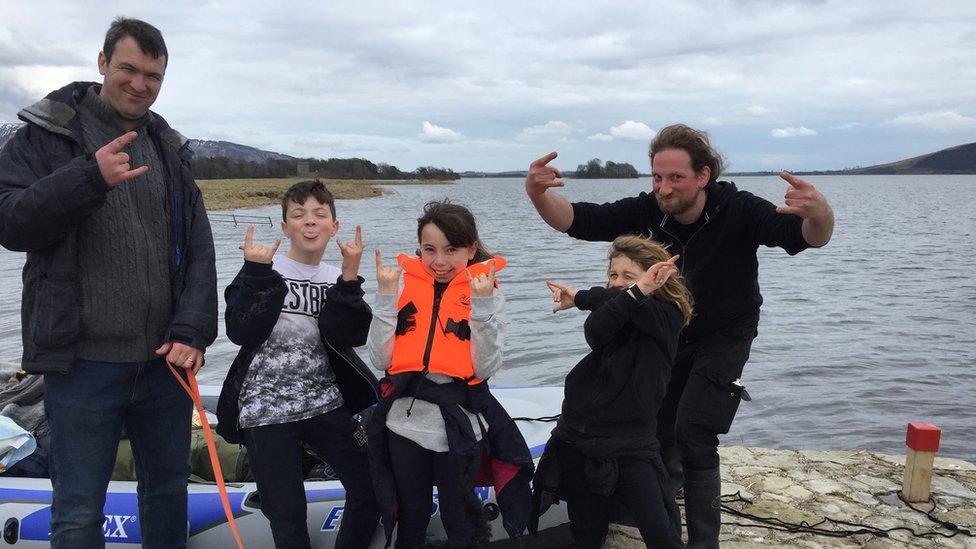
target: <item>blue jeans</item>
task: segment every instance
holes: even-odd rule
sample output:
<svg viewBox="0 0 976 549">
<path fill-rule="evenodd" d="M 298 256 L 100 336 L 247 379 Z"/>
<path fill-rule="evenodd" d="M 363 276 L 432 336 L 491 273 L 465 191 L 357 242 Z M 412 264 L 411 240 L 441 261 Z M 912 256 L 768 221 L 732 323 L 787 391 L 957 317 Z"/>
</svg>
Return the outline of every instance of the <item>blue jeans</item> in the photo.
<svg viewBox="0 0 976 549">
<path fill-rule="evenodd" d="M 88 549 L 104 547 L 103 527 L 106 492 L 112 473 L 123 427 L 131 443 L 138 483 L 139 527 L 144 548 L 170 548 L 187 547 L 187 480 L 189 473 L 189 449 L 192 403 L 162 359 L 137 363 L 111 363 L 77 360 L 68 374 L 45 373 L 45 409 L 51 429 L 51 477 L 53 488 L 51 543 L 54 548 Z"/>
</svg>

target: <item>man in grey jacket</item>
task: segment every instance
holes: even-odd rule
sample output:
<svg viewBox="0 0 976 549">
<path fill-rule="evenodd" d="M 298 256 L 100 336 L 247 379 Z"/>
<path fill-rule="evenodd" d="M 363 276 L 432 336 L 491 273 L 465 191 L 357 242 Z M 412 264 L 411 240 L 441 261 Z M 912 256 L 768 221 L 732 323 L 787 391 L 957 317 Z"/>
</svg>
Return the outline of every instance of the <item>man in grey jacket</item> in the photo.
<svg viewBox="0 0 976 549">
<path fill-rule="evenodd" d="M 117 18 L 109 28 L 97 62 L 103 83 L 74 82 L 18 113 L 27 124 L 0 150 L 0 244 L 11 250 L 27 252 L 22 309 L 23 369 L 45 375 L 45 409 L 50 423 L 53 496 L 51 535 L 52 547 L 101 547 L 116 529 L 103 529 L 106 494 L 122 429 L 131 441 L 135 456 L 140 514 L 137 533 L 129 529 L 127 542 L 141 541 L 145 547 L 185 547 L 187 526 L 186 492 L 191 404 L 166 364 L 196 372 L 203 364 L 203 353 L 216 336 L 216 277 L 212 236 L 199 189 L 189 172 L 187 140 L 150 109 L 161 88 L 169 55 L 159 29 L 139 20 Z"/>
</svg>

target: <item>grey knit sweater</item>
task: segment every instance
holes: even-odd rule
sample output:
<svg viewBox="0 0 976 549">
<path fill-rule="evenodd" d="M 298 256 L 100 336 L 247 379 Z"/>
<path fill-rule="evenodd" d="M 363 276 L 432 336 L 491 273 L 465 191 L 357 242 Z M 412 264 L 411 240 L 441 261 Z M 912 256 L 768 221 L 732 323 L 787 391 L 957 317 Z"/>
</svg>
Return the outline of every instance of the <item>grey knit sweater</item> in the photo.
<svg viewBox="0 0 976 549">
<path fill-rule="evenodd" d="M 152 114 L 148 113 L 137 129 L 140 136 L 126 148 L 132 168 L 144 165 L 150 167 L 147 174 L 122 183 L 108 193 L 106 203 L 78 227 L 79 263 L 82 304 L 82 337 L 78 349 L 78 359 L 109 362 L 139 362 L 155 358 L 154 352 L 162 343 L 171 319 L 171 284 L 169 263 L 171 228 L 167 187 L 164 170 L 154 143 L 145 130 L 145 126 L 152 123 Z M 93 152 L 125 132 L 116 111 L 98 96 L 96 86 L 91 86 L 80 105 L 79 113 L 86 148 Z"/>
</svg>

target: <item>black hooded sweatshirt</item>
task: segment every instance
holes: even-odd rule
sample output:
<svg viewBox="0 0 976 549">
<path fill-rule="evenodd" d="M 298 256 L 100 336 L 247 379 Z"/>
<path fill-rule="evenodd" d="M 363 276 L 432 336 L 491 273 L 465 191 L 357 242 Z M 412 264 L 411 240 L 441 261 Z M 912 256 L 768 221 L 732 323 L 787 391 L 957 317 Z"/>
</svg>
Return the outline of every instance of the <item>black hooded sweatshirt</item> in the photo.
<svg viewBox="0 0 976 549">
<path fill-rule="evenodd" d="M 737 190 L 732 182 L 716 181 L 706 186 L 707 200 L 701 216 L 695 224 L 682 226 L 671 216 L 661 211 L 653 195 L 645 192 L 640 195 L 601 205 L 581 202 L 573 204 L 574 220 L 567 233 L 574 238 L 593 241 L 609 241 L 624 234 L 639 234 L 651 237 L 668 246 L 671 254 L 680 254 L 678 265 L 694 298 L 695 314 L 690 325 L 684 331 L 683 340 L 694 341 L 716 334 L 732 334 L 750 338 L 755 336 L 762 297 L 759 290 L 757 249 L 759 245 L 784 248 L 787 253 L 794 255 L 809 247 L 802 235 L 802 217 L 790 214 L 778 214 L 773 203 L 745 191 Z"/>
<path fill-rule="evenodd" d="M 626 292 L 611 288 L 595 287 L 577 292 L 575 302 L 579 309 L 592 311 L 584 324 L 585 339 L 592 350 L 567 374 L 561 421 L 577 435 L 586 437 L 655 440 L 656 416 L 667 387 L 684 317 L 676 304 L 649 297 L 639 302 Z"/>
</svg>

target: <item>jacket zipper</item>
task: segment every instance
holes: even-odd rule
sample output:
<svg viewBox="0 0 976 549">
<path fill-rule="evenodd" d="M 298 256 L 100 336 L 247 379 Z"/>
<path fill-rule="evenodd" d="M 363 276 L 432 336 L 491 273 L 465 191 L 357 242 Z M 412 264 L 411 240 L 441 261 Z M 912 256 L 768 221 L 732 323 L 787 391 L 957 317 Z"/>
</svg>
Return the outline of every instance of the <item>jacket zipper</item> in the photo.
<svg viewBox="0 0 976 549">
<path fill-rule="evenodd" d="M 238 374 L 241 383 L 237 384 L 235 378 L 235 383 L 237 386 L 238 411 L 236 419 L 236 429 L 239 434 L 241 432 L 240 417 L 240 396 L 243 391 L 243 386 L 246 381 L 247 371 L 245 371 L 243 375 Z M 247 360 L 245 366 L 248 371 L 254 358 L 254 351 L 250 349 L 250 355 Z"/>
<path fill-rule="evenodd" d="M 440 303 L 444 293 L 447 290 L 446 286 L 439 294 L 435 283 L 434 294 L 434 298 L 427 340 L 423 357 L 422 362 L 424 366 L 420 374 L 426 376 L 429 372 L 429 365 L 430 355 L 438 317 Z M 420 389 L 418 384 L 410 404 L 406 412 L 407 417 L 410 417 L 413 406 L 417 398 L 417 393 Z"/>
<path fill-rule="evenodd" d="M 710 221 L 710 216 L 705 212 L 705 220 L 697 230 L 684 242 L 673 233 L 669 231 L 665 225 L 670 216 L 665 217 L 659 226 L 662 230 L 677 242 L 681 243 L 681 263 L 682 267 L 680 271 L 683 276 L 684 272 L 684 267 L 687 263 L 688 256 L 687 251 L 688 246 L 696 235 L 699 234 Z"/>
<path fill-rule="evenodd" d="M 339 351 L 323 336 L 322 340 L 329 348 L 335 354 L 341 357 L 344 362 L 345 362 L 367 383 L 373 392 L 378 402 L 380 400 L 379 395 L 371 382 L 344 354 Z"/>
<path fill-rule="evenodd" d="M 144 323 L 144 331 L 145 335 L 144 344 L 149 343 L 154 335 L 150 333 L 151 322 L 153 312 L 151 290 L 148 290 L 151 295 L 147 295 L 147 306 Z M 150 232 L 147 228 L 144 221 L 140 216 L 139 220 L 144 244 L 147 251 L 147 256 L 153 255 L 154 247 L 148 236 Z M 144 273 L 147 284 L 146 289 L 152 288 L 152 278 L 149 268 Z M 150 360 L 155 357 L 155 350 L 150 342 L 146 350 Z M 159 149 L 155 149 L 162 165 L 165 161 L 163 158 L 163 154 Z M 165 198 L 163 201 L 164 212 L 164 216 L 168 215 Z M 164 184 L 167 194 L 169 190 L 168 178 Z M 148 135 L 146 138 L 151 140 L 154 148 L 157 144 Z M 170 292 L 169 300 L 172 301 L 172 288 Z"/>
</svg>

